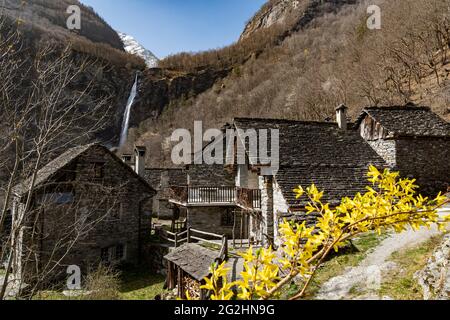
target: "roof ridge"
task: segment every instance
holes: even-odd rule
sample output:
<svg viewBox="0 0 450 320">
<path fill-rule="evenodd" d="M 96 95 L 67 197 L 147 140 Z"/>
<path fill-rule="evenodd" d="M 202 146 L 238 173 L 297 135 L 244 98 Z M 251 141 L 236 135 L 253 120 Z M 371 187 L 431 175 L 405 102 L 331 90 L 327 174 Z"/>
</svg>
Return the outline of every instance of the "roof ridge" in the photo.
<svg viewBox="0 0 450 320">
<path fill-rule="evenodd" d="M 277 122 L 286 123 L 307 124 L 316 124 L 320 125 L 337 126 L 337 123 L 335 122 L 320 121 L 304 120 L 283 119 L 271 118 L 262 118 L 242 117 L 236 117 L 238 118 L 233 118 L 233 122 L 240 121 L 259 121 L 276 123 Z"/>
<path fill-rule="evenodd" d="M 380 110 L 387 111 L 398 110 L 402 111 L 411 110 L 413 111 L 416 110 L 431 111 L 431 108 L 427 106 L 420 106 L 407 104 L 407 105 L 402 106 L 398 105 L 394 106 L 374 106 L 364 107 L 363 110 Z"/>
<path fill-rule="evenodd" d="M 173 168 L 157 167 L 146 167 L 145 170 L 183 170 L 183 168 Z"/>
</svg>

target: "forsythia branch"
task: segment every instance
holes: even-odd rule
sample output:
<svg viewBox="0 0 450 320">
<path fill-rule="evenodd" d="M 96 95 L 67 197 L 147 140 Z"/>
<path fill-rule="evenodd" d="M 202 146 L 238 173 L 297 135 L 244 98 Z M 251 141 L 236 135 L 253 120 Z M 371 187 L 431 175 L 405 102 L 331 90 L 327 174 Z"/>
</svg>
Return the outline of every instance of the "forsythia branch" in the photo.
<svg viewBox="0 0 450 320">
<path fill-rule="evenodd" d="M 416 194 L 418 186 L 414 185 L 415 180 L 399 178 L 399 173 L 386 170 L 382 172 L 371 165 L 368 174 L 369 185 L 365 194 L 358 193 L 352 198 L 343 198 L 340 204 L 333 209 L 326 203 L 321 202 L 325 191 L 319 191 L 314 184 L 305 190 L 300 186 L 294 190 L 297 200 L 306 194 L 309 203 L 305 206 L 306 215 L 313 213 L 318 216 L 316 224 L 308 227 L 305 223 L 291 223 L 285 220 L 280 226 L 279 230 L 281 247 L 276 254 L 271 248 L 250 249 L 241 255 L 244 260 L 244 270 L 241 274 L 241 280 L 229 283 L 227 281 L 228 270 L 224 263 L 211 266 L 211 276 L 205 279 L 206 283 L 202 288 L 210 291 L 210 299 L 219 300 L 241 299 L 246 300 L 275 298 L 285 286 L 298 276 L 305 280 L 302 288 L 289 299 L 299 299 L 304 296 L 316 272 L 333 249 L 337 252 L 349 240 L 365 232 L 374 231 L 379 234 L 389 230 L 399 233 L 405 231 L 409 227 L 414 230 L 435 225 L 444 232 L 450 216 L 440 217 L 436 210 L 450 201 L 439 193 L 433 200 Z M 280 279 L 280 270 L 288 271 L 287 275 Z"/>
</svg>

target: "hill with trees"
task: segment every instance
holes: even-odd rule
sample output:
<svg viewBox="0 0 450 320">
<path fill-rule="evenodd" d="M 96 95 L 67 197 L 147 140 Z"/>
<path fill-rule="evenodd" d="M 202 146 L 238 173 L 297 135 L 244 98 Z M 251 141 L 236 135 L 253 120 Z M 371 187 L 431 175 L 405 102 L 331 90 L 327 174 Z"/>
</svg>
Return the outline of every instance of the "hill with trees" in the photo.
<svg viewBox="0 0 450 320">
<path fill-rule="evenodd" d="M 402 105 L 408 102 L 429 105 L 437 113 L 448 120 L 450 119 L 448 84 L 449 69 L 450 17 L 447 0 L 401 0 L 389 2 L 378 2 L 382 12 L 381 29 L 371 30 L 366 24 L 371 15 L 366 11 L 373 1 L 347 1 L 341 0 L 319 1 L 314 0 L 292 1 L 280 0 L 268 2 L 247 25 L 240 39 L 232 45 L 219 49 L 196 53 L 182 53 L 168 57 L 160 62 L 160 67 L 175 74 L 190 74 L 190 79 L 194 79 L 201 70 L 221 70 L 220 77 L 209 79 L 210 89 L 195 93 L 186 86 L 179 98 L 169 99 L 159 114 L 147 118 L 141 113 L 138 127 L 131 132 L 131 142 L 146 143 L 153 151 L 151 160 L 156 164 L 170 164 L 170 145 L 167 139 L 175 128 L 192 128 L 194 120 L 202 120 L 205 127 L 219 127 L 234 117 L 268 117 L 304 120 L 323 120 L 334 116 L 336 106 L 344 102 L 349 108 L 350 114 L 354 119 L 365 105 Z M 151 108 L 151 99 L 145 100 L 145 108 Z M 290 2 L 289 10 L 282 10 Z M 269 25 L 267 17 L 274 17 Z"/>
</svg>

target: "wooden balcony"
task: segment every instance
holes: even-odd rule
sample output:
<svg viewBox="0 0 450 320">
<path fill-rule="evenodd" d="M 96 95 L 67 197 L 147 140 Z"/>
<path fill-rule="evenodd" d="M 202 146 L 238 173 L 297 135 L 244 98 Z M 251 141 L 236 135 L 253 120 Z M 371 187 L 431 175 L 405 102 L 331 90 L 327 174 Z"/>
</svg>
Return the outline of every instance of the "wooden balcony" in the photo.
<svg viewBox="0 0 450 320">
<path fill-rule="evenodd" d="M 248 209 L 261 209 L 261 194 L 259 189 L 249 189 L 233 187 L 222 187 L 172 187 L 170 191 L 170 201 L 185 206 L 237 206 Z"/>
</svg>

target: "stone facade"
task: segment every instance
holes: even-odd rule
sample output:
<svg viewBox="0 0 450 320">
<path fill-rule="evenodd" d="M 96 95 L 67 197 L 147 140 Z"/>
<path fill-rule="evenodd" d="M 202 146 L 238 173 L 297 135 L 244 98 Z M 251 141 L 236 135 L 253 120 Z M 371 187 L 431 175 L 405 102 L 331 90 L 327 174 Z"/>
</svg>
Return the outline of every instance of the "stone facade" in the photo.
<svg viewBox="0 0 450 320">
<path fill-rule="evenodd" d="M 446 138 L 400 138 L 396 140 L 396 164 L 394 169 L 399 171 L 403 176 L 415 178 L 423 193 L 433 195 L 441 191 L 445 192 L 450 185 L 450 137 Z"/>
<path fill-rule="evenodd" d="M 263 238 L 262 239 L 262 243 L 267 246 L 275 241 L 274 226 L 274 179 L 271 175 L 266 177 L 261 177 L 260 181 L 261 197 L 261 203 L 262 221 L 261 225 Z"/>
<path fill-rule="evenodd" d="M 193 165 L 189 166 L 187 171 L 188 175 L 188 185 L 195 187 L 202 187 L 211 186 L 215 187 L 220 186 L 235 186 L 235 171 L 234 167 L 230 166 L 229 167 L 221 165 L 208 165 Z"/>
<path fill-rule="evenodd" d="M 248 222 L 249 216 L 234 207 L 230 206 L 224 207 L 216 206 L 214 207 L 190 207 L 187 211 L 187 218 L 188 224 L 191 228 L 217 234 L 226 235 L 229 239 L 233 239 L 233 228 L 234 230 L 234 238 L 239 239 L 241 235 L 241 226 L 242 228 L 242 238 L 244 239 L 248 237 Z"/>
<path fill-rule="evenodd" d="M 187 186 L 187 175 L 184 169 L 162 168 L 147 168 L 144 173 L 144 177 L 151 187 L 152 187 L 158 192 L 153 199 L 153 214 L 160 219 L 170 219 L 177 218 L 178 211 L 176 207 L 169 202 L 170 195 L 169 195 L 171 187 Z"/>
<path fill-rule="evenodd" d="M 346 123 L 345 105 L 338 108 L 338 123 L 249 118 L 236 118 L 230 127 L 243 130 L 275 129 L 279 130 L 279 168 L 274 177 L 263 177 L 261 173 L 263 161 L 258 158 L 244 164 L 231 166 L 213 165 L 193 165 L 188 168 L 188 185 L 193 187 L 212 186 L 210 187 L 229 186 L 261 190 L 261 211 L 255 210 L 250 216 L 248 227 L 250 241 L 267 244 L 267 238 L 274 238 L 277 245 L 280 240 L 277 232 L 280 221 L 285 218 L 300 223 L 305 222 L 310 226 L 316 223 L 317 215 L 312 214 L 306 215 L 304 209 L 309 201 L 305 196 L 297 199 L 293 190 L 299 185 L 307 187 L 313 184 L 325 192 L 322 200 L 332 207 L 338 205 L 343 197 L 351 197 L 358 193 L 364 193 L 368 184 L 367 170 L 371 164 L 381 170 L 388 168 L 399 171 L 405 177 L 414 177 L 422 188 L 421 192 L 425 194 L 446 190 L 450 182 L 450 126 L 427 108 L 408 105 L 403 107 L 377 108 L 366 108 L 355 124 Z M 193 208 L 189 219 L 195 225 L 203 230 L 214 229 L 226 233 L 217 223 L 222 208 L 218 206 L 209 208 Z M 219 140 L 211 144 L 223 143 Z M 241 140 L 245 141 L 244 135 Z"/>
<path fill-rule="evenodd" d="M 450 127 L 445 121 L 441 119 L 428 108 L 408 105 L 401 107 L 392 107 L 368 108 L 364 110 L 357 122 L 361 135 L 367 142 L 387 163 L 392 170 L 399 171 L 402 176 L 416 179 L 421 193 L 434 195 L 440 191 L 446 191 L 450 184 Z"/>
<path fill-rule="evenodd" d="M 147 183 L 107 149 L 98 145 L 92 145 L 68 160 L 62 158 L 71 156 L 68 152 L 48 165 L 55 165 L 56 161 L 64 162 L 63 166 L 57 168 L 51 177 L 37 185 L 34 192 L 32 208 L 28 213 L 26 224 L 22 229 L 21 238 L 15 240 L 18 259 L 15 262 L 15 271 L 23 276 L 28 281 L 33 282 L 33 277 L 44 275 L 50 281 L 64 275 L 68 265 L 77 265 L 85 272 L 92 267 L 96 267 L 101 261 L 115 263 L 119 262 L 136 263 L 140 261 L 141 247 L 146 237 L 150 235 L 151 225 L 151 199 L 155 192 Z M 20 214 L 18 208 L 23 207 L 24 198 L 15 197 L 14 224 Z M 56 265 L 56 269 L 48 274 L 45 273 Z M 36 230 L 36 234 L 31 234 L 32 227 Z"/>
<path fill-rule="evenodd" d="M 273 187 L 273 199 L 274 221 L 274 228 L 275 244 L 280 246 L 279 231 L 279 225 L 283 220 L 284 215 L 289 212 L 289 207 L 287 202 L 283 195 L 281 188 L 275 180 Z"/>
<path fill-rule="evenodd" d="M 393 140 L 370 140 L 366 142 L 382 157 L 391 168 L 395 167 L 396 163 L 396 142 Z"/>
</svg>

